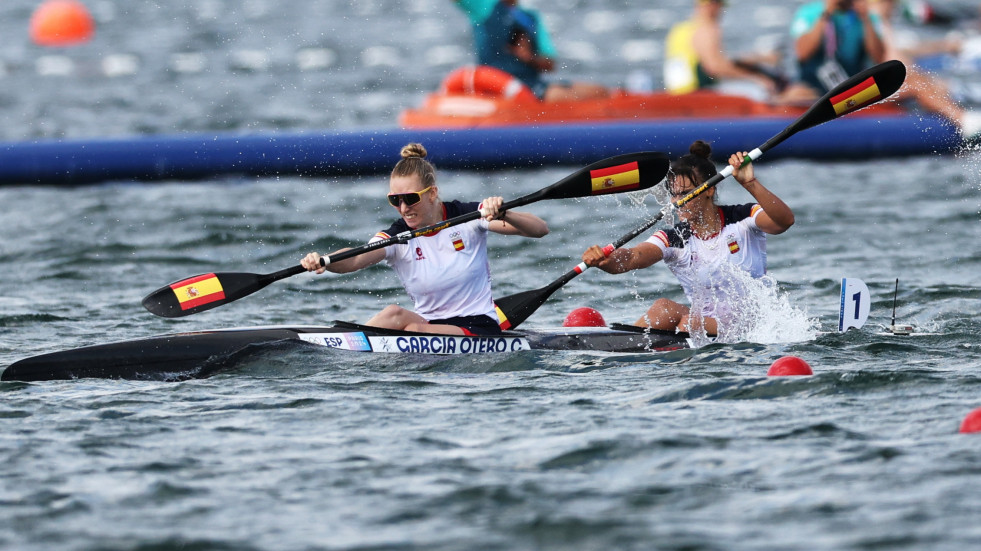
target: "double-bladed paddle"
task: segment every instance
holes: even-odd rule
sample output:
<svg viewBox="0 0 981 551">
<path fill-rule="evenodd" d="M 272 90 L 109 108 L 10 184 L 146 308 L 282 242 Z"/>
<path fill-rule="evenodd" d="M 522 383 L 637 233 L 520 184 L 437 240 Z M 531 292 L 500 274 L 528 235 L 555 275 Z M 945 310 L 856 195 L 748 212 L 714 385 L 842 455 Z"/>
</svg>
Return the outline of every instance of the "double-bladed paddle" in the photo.
<svg viewBox="0 0 981 551">
<path fill-rule="evenodd" d="M 665 154 L 656 152 L 639 152 L 610 157 L 586 166 L 558 182 L 538 191 L 505 203 L 500 207 L 501 212 L 542 200 L 576 198 L 646 189 L 660 182 L 668 172 L 669 161 Z M 147 295 L 141 303 L 152 314 L 169 318 L 191 315 L 229 303 L 256 292 L 275 281 L 306 272 L 301 264 L 275 272 L 266 274 L 240 273 L 210 273 L 198 275 L 169 284 Z M 408 230 L 391 237 L 322 257 L 321 262 L 323 266 L 395 244 L 405 243 L 414 238 L 435 233 L 447 228 L 480 218 L 482 214 L 477 210 L 433 225 L 413 230 Z"/>
<path fill-rule="evenodd" d="M 877 65 L 861 72 L 841 83 L 822 97 L 800 117 L 782 131 L 748 154 L 745 164 L 755 160 L 765 152 L 797 133 L 866 107 L 890 96 L 900 88 L 906 78 L 906 68 L 900 61 L 891 60 Z M 530 316 L 556 291 L 589 267 L 583 262 L 550 284 L 542 288 L 503 297 L 495 301 L 502 328 L 507 329 L 515 328 Z M 724 169 L 680 199 L 669 204 L 654 217 L 603 249 L 607 256 L 661 220 L 667 211 L 684 205 L 716 185 L 734 172 L 732 167 L 727 165 Z"/>
</svg>

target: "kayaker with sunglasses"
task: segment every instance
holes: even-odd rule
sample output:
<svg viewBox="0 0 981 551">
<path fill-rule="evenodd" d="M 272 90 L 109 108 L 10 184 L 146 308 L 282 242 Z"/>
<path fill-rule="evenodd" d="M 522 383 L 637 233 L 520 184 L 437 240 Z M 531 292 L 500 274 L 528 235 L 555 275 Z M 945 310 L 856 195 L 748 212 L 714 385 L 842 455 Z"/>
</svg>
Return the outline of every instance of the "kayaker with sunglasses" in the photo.
<svg viewBox="0 0 981 551">
<path fill-rule="evenodd" d="M 400 219 L 373 237 L 371 241 L 380 240 L 407 230 L 422 228 L 473 211 L 484 209 L 485 217 L 447 228 L 433 234 L 414 238 L 407 242 L 378 249 L 321 267 L 319 253 L 311 252 L 300 261 L 308 271 L 344 273 L 353 272 L 385 260 L 396 272 L 414 304 L 414 312 L 394 304 L 386 307 L 366 323 L 372 326 L 420 332 L 456 335 L 487 335 L 501 332 L 492 297 L 490 271 L 487 253 L 487 232 L 538 238 L 549 233 L 547 224 L 536 215 L 513 211 L 500 212 L 502 197 L 488 197 L 481 202 L 441 201 L 434 166 L 425 159 L 427 151 L 420 143 L 410 143 L 402 148 L 400 160 L 391 173 L 388 201 L 399 213 Z"/>
</svg>

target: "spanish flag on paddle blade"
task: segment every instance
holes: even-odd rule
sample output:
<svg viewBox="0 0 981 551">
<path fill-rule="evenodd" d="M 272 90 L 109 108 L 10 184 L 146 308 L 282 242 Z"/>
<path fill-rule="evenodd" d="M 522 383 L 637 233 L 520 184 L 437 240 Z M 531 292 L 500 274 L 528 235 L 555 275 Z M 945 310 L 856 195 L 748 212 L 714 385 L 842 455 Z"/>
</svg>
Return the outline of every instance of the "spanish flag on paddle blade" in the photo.
<svg viewBox="0 0 981 551">
<path fill-rule="evenodd" d="M 640 175 L 638 162 L 637 161 L 614 166 L 590 171 L 590 175 L 592 187 L 591 195 L 595 195 L 609 193 L 627 191 L 638 188 L 640 183 Z"/>
<path fill-rule="evenodd" d="M 873 78 L 871 76 L 857 85 L 831 98 L 830 101 L 837 115 L 840 116 L 865 106 L 879 100 L 882 96 L 878 86 Z"/>
<path fill-rule="evenodd" d="M 218 278 L 213 272 L 193 277 L 170 285 L 183 311 L 226 298 L 224 290 Z"/>
</svg>

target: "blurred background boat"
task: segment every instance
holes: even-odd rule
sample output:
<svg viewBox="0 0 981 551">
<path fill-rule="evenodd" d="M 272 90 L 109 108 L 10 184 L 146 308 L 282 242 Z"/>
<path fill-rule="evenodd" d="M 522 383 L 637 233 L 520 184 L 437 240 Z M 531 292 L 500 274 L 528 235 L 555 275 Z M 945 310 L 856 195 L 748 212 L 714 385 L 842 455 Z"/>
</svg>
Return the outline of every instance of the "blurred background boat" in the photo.
<svg viewBox="0 0 981 551">
<path fill-rule="evenodd" d="M 0 172 L 0 184 L 74 184 L 115 180 L 196 179 L 222 175 L 365 174 L 387 170 L 392 150 L 410 140 L 436 141 L 433 158 L 447 168 L 484 169 L 573 164 L 626 151 L 653 149 L 680 153 L 695 136 L 715 141 L 725 150 L 747 149 L 787 123 L 766 117 L 738 118 L 705 105 L 700 120 L 643 120 L 640 115 L 582 119 L 557 113 L 518 132 L 466 128 L 411 116 L 425 106 L 447 73 L 472 61 L 468 22 L 450 0 L 427 0 L 406 5 L 390 0 L 350 5 L 338 2 L 227 3 L 220 0 L 168 7 L 100 2 L 90 5 L 96 32 L 87 40 L 75 46 L 43 47 L 28 40 L 28 24 L 37 3 L 17 0 L 0 6 L 0 26 L 11 39 L 0 51 Z M 641 94 L 659 90 L 664 33 L 688 4 L 680 0 L 654 6 L 613 8 L 599 2 L 569 0 L 542 8 L 551 26 L 562 63 L 555 77 L 595 81 Z M 849 119 L 835 140 L 817 132 L 780 150 L 779 155 L 814 158 L 866 158 L 954 152 L 962 145 L 955 129 L 936 117 L 915 113 L 882 118 L 880 125 Z M 736 16 L 725 17 L 726 37 L 734 50 L 786 48 L 788 21 L 795 7 L 773 2 L 741 7 L 754 24 L 741 26 Z M 948 73 L 956 89 L 968 90 L 977 80 L 976 73 Z M 401 22 L 384 16 L 394 11 L 402 13 Z M 451 132 L 420 132 L 422 126 Z M 406 43 L 406 29 L 411 28 L 411 43 Z"/>
</svg>

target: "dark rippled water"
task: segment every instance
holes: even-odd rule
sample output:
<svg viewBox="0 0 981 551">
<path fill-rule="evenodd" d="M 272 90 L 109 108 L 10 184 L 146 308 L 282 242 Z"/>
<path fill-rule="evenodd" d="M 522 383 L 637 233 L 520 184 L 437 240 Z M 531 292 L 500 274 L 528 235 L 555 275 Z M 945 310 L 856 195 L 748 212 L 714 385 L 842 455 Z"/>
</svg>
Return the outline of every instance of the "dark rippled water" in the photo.
<svg viewBox="0 0 981 551">
<path fill-rule="evenodd" d="M 764 305 L 772 329 L 746 342 L 653 355 L 533 353 L 467 359 L 399 358 L 282 346 L 262 350 L 209 378 L 178 383 L 93 380 L 0 384 L 0 548 L 21 550 L 298 549 L 972 549 L 981 544 L 981 440 L 957 432 L 964 415 L 981 405 L 979 163 L 976 154 L 843 164 L 788 161 L 759 164 L 759 175 L 795 209 L 798 224 L 770 241 L 770 273 L 779 283 L 779 296 Z M 179 320 L 156 319 L 139 306 L 144 294 L 181 277 L 212 270 L 267 272 L 293 265 L 303 253 L 359 243 L 390 221 L 383 177 L 326 181 L 294 178 L 90 186 L 70 189 L 0 188 L 0 366 L 47 351 L 182 330 L 262 324 L 363 321 L 386 303 L 406 300 L 393 274 L 382 266 L 349 276 L 296 276 L 223 308 Z M 102 1 L 100 44 L 63 53 L 85 66 L 104 52 L 139 52 L 139 68 L 128 76 L 38 75 L 38 58 L 56 53 L 10 43 L 3 47 L 3 137 L 102 135 L 225 127 L 310 127 L 392 123 L 399 108 L 435 83 L 450 61 L 417 63 L 411 71 L 369 64 L 371 49 L 421 39 L 424 60 L 466 58 L 466 30 L 437 23 L 464 24 L 448 3 L 363 2 L 352 7 L 333 2 L 237 5 L 213 2 L 169 10 Z M 577 201 L 546 201 L 527 208 L 549 220 L 553 233 L 540 241 L 492 237 L 493 273 L 499 295 L 537 288 L 571 268 L 586 245 L 613 241 L 658 208 L 650 197 L 641 205 L 623 196 Z M 590 270 L 563 288 L 527 324 L 554 327 L 575 306 L 593 305 L 611 321 L 632 321 L 659 295 L 679 297 L 677 285 L 663 267 L 617 277 Z M 652 8 L 594 2 L 561 2 L 552 9 L 573 61 L 570 73 L 598 74 L 585 46 L 625 59 L 630 39 L 577 34 L 579 15 L 644 37 L 660 28 L 656 15 L 681 1 Z M 563 178 L 567 168 L 529 171 L 441 174 L 442 193 L 448 197 L 519 196 Z M 863 330 L 836 334 L 840 277 L 863 278 L 874 296 L 870 320 Z M 807 360 L 814 377 L 767 378 L 769 364 L 791 353 Z M 292 66 L 301 47 L 330 49 L 338 58 L 326 68 L 300 71 Z M 210 64 L 197 74 L 168 71 L 178 52 L 204 51 Z M 909 337 L 886 336 L 895 279 L 900 278 L 897 315 L 919 333 Z M 0 7 L 5 35 L 15 37 L 31 3 L 18 1 Z M 246 69 L 228 61 L 247 45 L 279 61 Z M 746 196 L 729 182 L 720 187 L 722 202 L 739 202 Z M 369 19 L 377 37 L 352 30 Z M 414 23 L 407 32 L 397 21 L 401 12 Z M 787 9 L 775 1 L 752 9 Z"/>
</svg>

